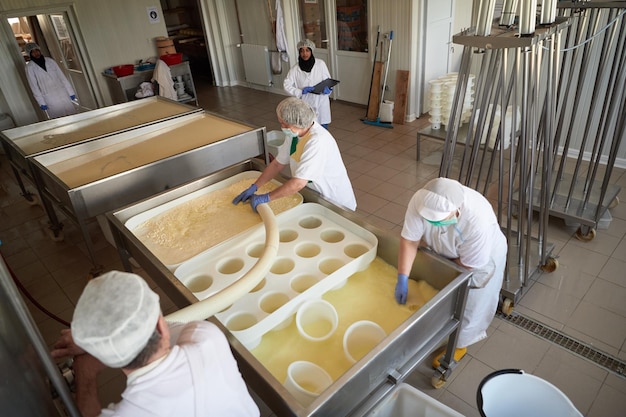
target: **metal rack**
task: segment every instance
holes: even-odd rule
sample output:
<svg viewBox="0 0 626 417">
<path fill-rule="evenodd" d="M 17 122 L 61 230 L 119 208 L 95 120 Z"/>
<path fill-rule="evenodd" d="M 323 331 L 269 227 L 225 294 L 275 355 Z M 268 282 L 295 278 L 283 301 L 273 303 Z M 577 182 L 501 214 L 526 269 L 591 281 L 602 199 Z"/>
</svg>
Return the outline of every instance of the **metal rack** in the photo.
<svg viewBox="0 0 626 417">
<path fill-rule="evenodd" d="M 477 27 L 454 36 L 453 41 L 464 46 L 464 50 L 453 103 L 439 175 L 457 179 L 464 184 L 478 190 L 494 203 L 497 216 L 509 243 L 508 264 L 502 289 L 502 310 L 510 313 L 528 279 L 539 269 L 553 271 L 558 265 L 550 255 L 554 246 L 547 242 L 548 199 L 540 185 L 537 192 L 534 183 L 545 184 L 551 182 L 551 170 L 556 100 L 555 88 L 559 57 L 560 32 L 568 25 L 568 19 L 560 18 L 549 24 L 540 26 L 524 36 L 509 27 L 490 23 L 488 28 Z M 469 119 L 462 114 L 470 73 L 476 74 L 475 98 Z M 536 200 L 540 213 L 536 221 L 533 216 L 533 204 Z M 495 143 L 486 144 L 492 133 L 497 131 Z M 496 122 L 497 105 L 502 109 L 500 122 Z M 469 124 L 462 129 L 466 136 L 459 139 L 462 123 Z M 506 115 L 509 108 L 511 113 L 508 130 Z"/>
<path fill-rule="evenodd" d="M 625 131 L 626 119 L 626 70 L 626 27 L 623 23 L 625 13 L 624 2 L 558 2 L 559 16 L 556 2 L 543 1 L 537 23 L 535 5 L 530 2 L 520 7 L 519 23 L 514 25 L 515 12 L 506 8 L 515 2 L 505 1 L 501 19 L 492 23 L 488 9 L 494 7 L 494 1 L 484 1 L 481 5 L 477 27 L 454 36 L 453 41 L 465 46 L 440 170 L 440 176 L 458 177 L 459 181 L 478 190 L 495 202 L 498 219 L 506 230 L 509 245 L 508 266 L 501 294 L 503 298 L 502 311 L 509 314 L 528 278 L 538 270 L 550 272 L 558 268 L 558 262 L 550 256 L 552 245 L 547 242 L 547 226 L 550 215 L 582 224 L 575 236 L 582 240 L 591 240 L 595 235 L 595 228 L 610 206 L 617 203 L 618 187 L 608 184 Z M 462 110 L 470 72 L 477 72 L 474 107 L 468 120 L 463 119 Z M 512 108 L 510 124 L 519 132 L 506 146 L 506 117 L 494 123 L 496 104 L 503 109 Z M 484 145 L 484 135 L 491 136 L 492 130 L 498 133 L 493 147 Z M 606 164 L 603 179 L 598 179 L 602 164 Z M 457 148 L 457 140 L 464 145 Z"/>
</svg>

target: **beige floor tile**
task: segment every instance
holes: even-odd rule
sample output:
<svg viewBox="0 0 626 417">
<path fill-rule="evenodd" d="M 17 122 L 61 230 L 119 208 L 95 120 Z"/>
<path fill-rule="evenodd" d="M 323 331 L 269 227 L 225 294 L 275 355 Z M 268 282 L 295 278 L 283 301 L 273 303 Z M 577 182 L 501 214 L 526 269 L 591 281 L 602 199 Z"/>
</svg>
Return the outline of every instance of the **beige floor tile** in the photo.
<svg viewBox="0 0 626 417">
<path fill-rule="evenodd" d="M 611 257 L 600 272 L 598 276 L 606 280 L 614 283 L 621 286 L 626 287 L 626 280 L 624 280 L 624 277 L 626 269 L 626 261 L 624 261 Z"/>
<path fill-rule="evenodd" d="M 542 283 L 538 282 L 532 286 L 524 296 L 519 304 L 538 313 L 551 318 L 561 323 L 566 323 L 573 313 L 580 302 L 580 298 L 575 297 L 561 292 Z"/>
<path fill-rule="evenodd" d="M 608 259 L 608 255 L 601 254 L 578 246 L 569 241 L 559 254 L 559 263 L 563 266 L 569 267 L 572 271 L 579 270 L 595 276 L 601 271 Z M 624 247 L 626 250 L 626 245 Z"/>
<path fill-rule="evenodd" d="M 622 316 L 626 319 L 626 305 L 624 302 L 626 299 L 626 288 L 605 280 L 599 278 L 595 279 L 586 295 L 583 297 L 583 301 L 586 301 L 606 309 L 614 313 Z"/>
<path fill-rule="evenodd" d="M 626 326 L 623 325 L 624 321 L 624 317 L 599 306 L 582 300 L 572 315 L 567 322 L 567 328 L 572 328 L 603 342 L 617 349 L 621 348 L 626 338 Z"/>
<path fill-rule="evenodd" d="M 623 416 L 623 411 L 626 410 L 626 395 L 610 386 L 603 385 L 593 403 L 589 411 L 586 415 L 588 417 L 619 417 Z"/>
</svg>

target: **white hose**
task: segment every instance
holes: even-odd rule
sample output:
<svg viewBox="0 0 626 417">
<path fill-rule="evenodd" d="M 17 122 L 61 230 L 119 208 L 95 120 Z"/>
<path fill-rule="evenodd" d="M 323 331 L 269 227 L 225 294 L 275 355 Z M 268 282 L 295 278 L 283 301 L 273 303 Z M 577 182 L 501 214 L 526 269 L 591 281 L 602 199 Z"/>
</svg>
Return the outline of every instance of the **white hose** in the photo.
<svg viewBox="0 0 626 417">
<path fill-rule="evenodd" d="M 278 250 L 279 240 L 279 233 L 277 223 L 273 212 L 268 204 L 259 204 L 256 209 L 260 215 L 265 227 L 266 236 L 264 249 L 261 255 L 255 264 L 249 271 L 236 281 L 221 291 L 205 299 L 199 301 L 166 316 L 166 321 L 171 322 L 186 323 L 198 320 L 204 320 L 223 310 L 231 305 L 238 299 L 252 290 L 266 275 L 272 266 Z"/>
</svg>

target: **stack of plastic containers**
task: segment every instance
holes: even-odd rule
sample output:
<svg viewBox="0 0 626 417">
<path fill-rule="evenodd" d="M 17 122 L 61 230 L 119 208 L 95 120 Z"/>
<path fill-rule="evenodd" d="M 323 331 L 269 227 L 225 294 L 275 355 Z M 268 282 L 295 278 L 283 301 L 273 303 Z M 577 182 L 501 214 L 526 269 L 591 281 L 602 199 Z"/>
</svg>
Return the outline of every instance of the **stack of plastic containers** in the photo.
<svg viewBox="0 0 626 417">
<path fill-rule="evenodd" d="M 456 73 L 450 73 L 430 81 L 430 120 L 432 129 L 439 129 L 443 124 L 447 130 L 453 105 L 454 97 L 456 91 L 458 74 Z M 461 125 L 469 120 L 473 108 L 474 94 L 474 84 L 475 76 L 470 73 L 463 104 L 461 120 Z"/>
</svg>

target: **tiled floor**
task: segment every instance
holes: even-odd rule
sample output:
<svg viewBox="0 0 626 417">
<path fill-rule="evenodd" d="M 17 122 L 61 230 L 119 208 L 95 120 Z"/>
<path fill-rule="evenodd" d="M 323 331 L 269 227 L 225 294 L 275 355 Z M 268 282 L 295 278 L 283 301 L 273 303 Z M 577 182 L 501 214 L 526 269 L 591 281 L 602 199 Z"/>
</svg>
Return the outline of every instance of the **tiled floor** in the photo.
<svg viewBox="0 0 626 417">
<path fill-rule="evenodd" d="M 589 242 L 582 242 L 573 237 L 577 226 L 567 227 L 562 219 L 551 217 L 548 238 L 555 245 L 551 255 L 557 257 L 560 265 L 554 273 L 538 273 L 528 283 L 515 310 L 624 361 L 626 356 L 626 204 L 619 204 L 610 211 L 613 219 L 608 229 L 598 231 L 596 238 Z M 483 377 L 494 370 L 506 368 L 519 368 L 548 380 L 562 390 L 587 417 L 624 416 L 626 408 L 626 379 L 577 356 L 560 347 L 496 318 L 491 325 L 487 339 L 471 347 L 444 387 L 436 391 L 430 384 L 431 369 L 429 363 L 422 363 L 406 381 L 468 417 L 479 416 L 476 406 L 476 388 Z M 422 143 L 422 162 L 416 162 L 416 131 L 427 124 L 425 118 L 389 129 L 363 124 L 360 119 L 366 114 L 364 108 L 333 101 L 331 131 L 338 142 L 357 196 L 359 214 L 373 224 L 396 233 L 400 231 L 406 206 L 413 193 L 438 173 L 441 142 L 425 139 Z M 81 235 L 71 222 L 66 221 L 63 241 L 53 242 L 46 231 L 47 218 L 39 205 L 30 205 L 21 197 L 5 156 L 0 154 L 0 250 L 10 266 L 35 299 L 53 313 L 68 321 L 91 267 Z M 200 105 L 207 110 L 272 130 L 279 130 L 274 109 L 283 96 L 239 87 L 219 88 L 207 86 L 197 79 Z M 104 237 L 94 221 L 90 226 L 98 257 L 105 270 L 122 268 L 115 250 Z M 125 379 L 119 371 L 108 371 L 100 379 L 102 402 L 116 401 Z M 64 326 L 39 311 L 28 301 L 28 305 L 46 343 L 51 344 Z M 615 168 L 610 183 L 621 186 L 621 200 L 626 201 L 626 172 Z M 164 312 L 172 311 L 174 305 L 162 294 Z M 273 413 L 262 405 L 262 416 L 267 417 Z"/>
</svg>

